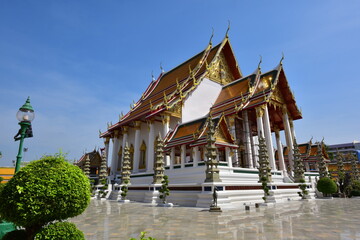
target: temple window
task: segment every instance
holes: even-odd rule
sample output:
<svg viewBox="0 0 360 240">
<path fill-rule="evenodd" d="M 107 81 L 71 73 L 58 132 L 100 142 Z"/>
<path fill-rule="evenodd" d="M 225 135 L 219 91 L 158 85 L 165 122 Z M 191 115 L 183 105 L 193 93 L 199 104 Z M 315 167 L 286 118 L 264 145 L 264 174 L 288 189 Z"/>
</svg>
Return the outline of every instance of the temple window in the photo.
<svg viewBox="0 0 360 240">
<path fill-rule="evenodd" d="M 219 148 L 218 151 L 219 161 L 222 162 L 226 162 L 226 157 L 225 148 Z"/>
<path fill-rule="evenodd" d="M 181 150 L 179 146 L 176 146 L 175 149 L 175 156 L 174 163 L 175 165 L 180 164 L 181 164 Z"/>
<path fill-rule="evenodd" d="M 145 169 L 146 167 L 146 145 L 144 141 L 143 141 L 141 146 L 140 149 L 140 154 L 139 165 L 139 169 Z"/>
</svg>

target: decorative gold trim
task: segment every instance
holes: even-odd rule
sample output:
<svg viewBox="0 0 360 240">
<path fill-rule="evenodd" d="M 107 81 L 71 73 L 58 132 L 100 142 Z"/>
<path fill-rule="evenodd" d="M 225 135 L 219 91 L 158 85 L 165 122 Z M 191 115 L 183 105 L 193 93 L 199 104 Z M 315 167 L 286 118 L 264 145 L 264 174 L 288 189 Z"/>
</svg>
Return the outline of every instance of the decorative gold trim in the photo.
<svg viewBox="0 0 360 240">
<path fill-rule="evenodd" d="M 261 105 L 255 108 L 256 110 L 256 117 L 262 117 L 264 115 L 265 105 L 263 105 L 265 104 Z"/>
<path fill-rule="evenodd" d="M 127 134 L 128 132 L 129 127 L 127 126 L 122 126 L 122 130 L 123 134 Z"/>
</svg>

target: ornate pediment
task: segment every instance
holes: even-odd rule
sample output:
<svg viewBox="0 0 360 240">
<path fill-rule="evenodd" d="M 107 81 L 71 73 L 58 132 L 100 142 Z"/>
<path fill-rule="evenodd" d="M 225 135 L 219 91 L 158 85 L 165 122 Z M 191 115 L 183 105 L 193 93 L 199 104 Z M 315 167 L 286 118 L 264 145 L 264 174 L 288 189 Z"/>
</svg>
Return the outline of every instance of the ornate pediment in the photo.
<svg viewBox="0 0 360 240">
<path fill-rule="evenodd" d="M 235 80 L 231 72 L 226 60 L 225 56 L 222 51 L 213 61 L 208 67 L 207 65 L 207 72 L 206 77 L 213 81 L 214 81 L 221 84 L 221 85 L 225 85 Z"/>
</svg>

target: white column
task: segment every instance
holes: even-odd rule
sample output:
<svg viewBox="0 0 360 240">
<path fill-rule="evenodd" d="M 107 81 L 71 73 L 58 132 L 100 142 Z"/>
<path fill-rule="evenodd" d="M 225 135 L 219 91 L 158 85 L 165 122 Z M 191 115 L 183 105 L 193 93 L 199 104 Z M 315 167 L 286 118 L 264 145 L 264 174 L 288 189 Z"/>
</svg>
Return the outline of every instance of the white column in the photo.
<svg viewBox="0 0 360 240">
<path fill-rule="evenodd" d="M 232 135 L 234 138 L 236 144 L 237 146 L 236 131 L 235 124 L 235 120 L 236 116 L 235 115 L 229 118 L 230 131 Z M 234 153 L 232 157 L 232 162 L 237 162 L 238 160 L 238 149 L 234 149 Z"/>
<path fill-rule="evenodd" d="M 171 149 L 170 164 L 170 169 L 173 169 L 175 158 L 175 147 L 172 147 Z"/>
<path fill-rule="evenodd" d="M 225 154 L 229 169 L 230 168 L 234 167 L 232 165 L 232 159 L 230 155 L 230 154 L 231 151 L 229 147 L 225 147 Z"/>
<path fill-rule="evenodd" d="M 119 134 L 119 130 L 115 130 L 114 133 L 112 154 L 111 169 L 111 174 L 109 175 L 114 175 L 116 174 L 118 158 L 119 147 L 120 147 L 118 136 Z"/>
<path fill-rule="evenodd" d="M 258 136 L 260 136 L 264 137 L 264 130 L 263 121 L 262 117 L 264 113 L 264 111 L 261 107 L 257 107 L 256 110 L 256 118 L 257 124 Z"/>
<path fill-rule="evenodd" d="M 293 170 L 293 138 L 291 133 L 291 129 L 290 127 L 288 115 L 286 107 L 283 110 L 283 123 L 285 128 L 285 132 L 286 142 L 288 150 L 288 158 L 291 171 Z"/>
<path fill-rule="evenodd" d="M 108 167 L 109 159 L 108 160 L 109 153 L 109 146 L 110 138 L 108 137 L 107 136 L 104 140 L 105 150 L 105 152 L 107 164 Z"/>
<path fill-rule="evenodd" d="M 294 141 L 294 140 L 296 137 L 294 127 L 293 121 L 290 117 L 289 120 L 289 121 L 292 137 L 293 143 Z"/>
<path fill-rule="evenodd" d="M 249 168 L 253 168 L 252 149 L 251 150 L 250 130 L 247 110 L 243 110 L 245 111 L 242 111 L 243 123 L 243 127 L 245 132 L 244 136 L 245 136 L 244 140 L 245 146 L 245 152 L 247 164 L 248 169 Z"/>
<path fill-rule="evenodd" d="M 308 162 L 304 162 L 305 167 L 306 171 L 306 172 L 310 172 L 309 163 Z"/>
<path fill-rule="evenodd" d="M 185 168 L 186 152 L 186 145 L 181 145 L 181 168 Z"/>
<path fill-rule="evenodd" d="M 193 157 L 194 162 L 194 166 L 198 166 L 198 164 L 200 160 L 200 154 L 199 147 L 197 146 L 195 147 L 193 147 L 194 155 L 194 159 Z"/>
<path fill-rule="evenodd" d="M 250 140 L 252 152 L 253 166 L 253 167 L 257 168 L 258 166 L 258 161 L 255 149 L 255 145 L 252 133 L 252 131 L 250 131 Z"/>
<path fill-rule="evenodd" d="M 141 122 L 139 121 L 135 121 L 135 128 L 134 126 L 135 131 L 135 135 L 134 150 L 134 159 L 133 172 L 136 173 L 139 171 L 139 167 L 140 149 L 140 132 Z"/>
<path fill-rule="evenodd" d="M 284 171 L 285 173 L 287 172 L 286 169 L 284 159 L 283 153 L 283 149 L 280 137 L 279 131 L 277 128 L 275 132 L 277 147 L 279 163 L 279 166 L 280 170 Z"/>
<path fill-rule="evenodd" d="M 163 130 L 163 134 L 162 132 L 163 136 L 161 137 L 165 138 L 165 137 L 169 131 L 170 117 L 169 115 L 164 115 L 162 116 Z"/>
<path fill-rule="evenodd" d="M 154 124 L 151 120 L 151 122 L 149 122 L 149 127 L 148 144 L 147 151 L 146 166 L 147 172 L 152 172 L 154 167 L 154 145 L 155 137 L 154 128 Z"/>
<path fill-rule="evenodd" d="M 270 164 L 272 170 L 276 170 L 276 166 L 274 156 L 274 150 L 272 140 L 271 129 L 269 117 L 268 109 L 267 105 L 265 105 L 264 112 L 263 121 L 264 119 L 264 130 L 267 147 Z"/>
</svg>

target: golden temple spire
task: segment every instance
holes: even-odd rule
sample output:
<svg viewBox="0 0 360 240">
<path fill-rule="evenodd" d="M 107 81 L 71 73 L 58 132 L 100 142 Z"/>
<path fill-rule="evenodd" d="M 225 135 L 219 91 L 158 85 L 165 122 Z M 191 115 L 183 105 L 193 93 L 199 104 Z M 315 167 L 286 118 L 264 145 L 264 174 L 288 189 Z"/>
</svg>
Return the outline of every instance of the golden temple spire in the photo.
<svg viewBox="0 0 360 240">
<path fill-rule="evenodd" d="M 261 54 L 260 56 L 259 54 L 260 58 L 258 65 L 258 69 L 260 70 L 261 68 L 262 58 Z"/>
<path fill-rule="evenodd" d="M 225 37 L 228 38 L 228 33 L 230 29 L 230 20 L 228 20 L 228 26 Z"/>
<path fill-rule="evenodd" d="M 282 63 L 284 59 L 284 53 L 282 51 L 282 57 L 280 61 L 280 66 L 282 66 Z"/>
<path fill-rule="evenodd" d="M 212 45 L 212 39 L 214 35 L 214 28 L 212 28 L 212 34 L 209 41 L 209 45 Z"/>
</svg>

